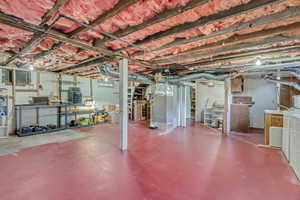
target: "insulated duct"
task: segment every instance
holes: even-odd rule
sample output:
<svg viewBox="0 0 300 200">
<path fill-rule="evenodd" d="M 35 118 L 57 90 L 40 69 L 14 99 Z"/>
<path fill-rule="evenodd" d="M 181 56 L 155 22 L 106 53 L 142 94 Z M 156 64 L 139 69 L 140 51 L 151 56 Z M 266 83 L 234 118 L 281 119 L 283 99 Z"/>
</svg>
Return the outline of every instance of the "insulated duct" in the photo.
<svg viewBox="0 0 300 200">
<path fill-rule="evenodd" d="M 289 86 L 295 88 L 295 89 L 300 91 L 300 84 L 294 82 L 282 81 L 270 79 L 264 79 L 270 82 L 276 83 L 280 83 L 280 84 Z"/>
<path fill-rule="evenodd" d="M 215 75 L 210 74 L 206 73 L 197 73 L 188 75 L 175 79 L 171 79 L 168 81 L 173 82 L 178 82 L 191 80 L 203 78 L 210 80 L 225 80 L 223 79 L 227 78 L 231 76 L 231 74 Z"/>
<path fill-rule="evenodd" d="M 296 72 L 292 71 L 289 71 L 289 73 L 298 79 L 300 79 L 300 74 Z"/>
<path fill-rule="evenodd" d="M 112 70 L 112 65 L 106 64 L 102 64 L 102 65 L 98 67 L 99 74 L 100 73 L 104 75 L 116 78 L 118 78 L 120 77 L 120 73 L 117 71 Z M 128 74 L 128 80 L 138 82 L 146 83 L 151 84 L 155 82 L 151 80 L 151 79 L 145 76 L 138 74 L 134 73 L 132 74 Z"/>
</svg>

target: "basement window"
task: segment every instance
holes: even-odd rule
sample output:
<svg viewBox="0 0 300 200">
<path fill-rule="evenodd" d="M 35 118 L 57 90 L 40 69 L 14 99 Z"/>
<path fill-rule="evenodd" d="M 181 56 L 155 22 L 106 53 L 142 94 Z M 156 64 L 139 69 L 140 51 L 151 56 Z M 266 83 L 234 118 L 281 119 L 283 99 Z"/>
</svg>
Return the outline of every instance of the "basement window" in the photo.
<svg viewBox="0 0 300 200">
<path fill-rule="evenodd" d="M 24 86 L 31 85 L 32 83 L 31 77 L 31 73 L 30 71 L 26 71 L 16 70 L 16 86 Z M 12 85 L 13 79 L 13 70 L 6 69 L 2 69 L 2 83 L 4 83 L 6 85 Z"/>
</svg>

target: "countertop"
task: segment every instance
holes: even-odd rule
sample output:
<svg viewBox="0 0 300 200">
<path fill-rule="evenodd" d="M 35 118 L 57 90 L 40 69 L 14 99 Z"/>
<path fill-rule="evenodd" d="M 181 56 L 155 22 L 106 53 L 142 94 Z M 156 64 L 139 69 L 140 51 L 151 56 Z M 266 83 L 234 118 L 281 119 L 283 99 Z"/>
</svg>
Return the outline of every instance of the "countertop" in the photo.
<svg viewBox="0 0 300 200">
<path fill-rule="evenodd" d="M 282 114 L 283 116 L 284 112 L 285 111 L 277 110 L 264 110 L 264 113 L 267 114 L 280 114 L 278 115 Z"/>
</svg>

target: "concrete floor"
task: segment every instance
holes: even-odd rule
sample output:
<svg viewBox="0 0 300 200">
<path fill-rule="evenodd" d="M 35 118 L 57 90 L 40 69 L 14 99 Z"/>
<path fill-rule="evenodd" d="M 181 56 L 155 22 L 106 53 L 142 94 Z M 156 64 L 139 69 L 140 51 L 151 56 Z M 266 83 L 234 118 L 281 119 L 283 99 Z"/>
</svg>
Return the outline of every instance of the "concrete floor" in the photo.
<svg viewBox="0 0 300 200">
<path fill-rule="evenodd" d="M 129 151 L 124 153 L 117 149 L 119 140 L 117 127 L 106 124 L 93 127 L 79 129 L 90 136 L 64 142 L 47 144 L 28 148 L 19 151 L 17 155 L 11 154 L 0 157 L 0 200 L 84 200 L 179 200 L 264 200 L 268 199 L 277 200 L 300 200 L 300 184 L 280 151 L 260 148 L 255 145 L 235 138 L 222 136 L 210 129 L 194 124 L 185 129 L 179 128 L 166 135 L 160 135 L 158 131 L 145 128 L 144 124 L 135 123 L 130 125 L 129 146 Z"/>
<path fill-rule="evenodd" d="M 67 130 L 66 130 L 44 134 L 36 135 L 28 137 L 24 137 L 12 136 L 6 139 L 0 139 L 0 156 L 8 154 L 13 154 L 17 155 L 18 152 L 23 149 L 30 147 L 32 147 L 45 144 L 54 143 L 64 142 L 85 137 L 89 136 L 88 135 L 79 131 L 69 129 Z"/>
</svg>

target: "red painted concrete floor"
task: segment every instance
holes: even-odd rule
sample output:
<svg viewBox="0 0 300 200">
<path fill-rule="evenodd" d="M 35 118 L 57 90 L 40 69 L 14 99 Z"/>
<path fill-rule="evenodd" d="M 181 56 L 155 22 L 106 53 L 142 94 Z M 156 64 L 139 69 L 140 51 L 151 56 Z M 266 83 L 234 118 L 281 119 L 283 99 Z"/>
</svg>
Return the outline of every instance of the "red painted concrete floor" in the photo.
<svg viewBox="0 0 300 200">
<path fill-rule="evenodd" d="M 235 132 L 231 132 L 232 136 L 238 139 L 243 140 L 246 142 L 252 143 L 257 145 L 258 144 L 263 144 L 265 143 L 264 138 L 264 134 L 262 133 L 254 133 L 256 132 L 250 133 L 243 133 Z"/>
<path fill-rule="evenodd" d="M 260 148 L 233 138 L 218 135 L 210 129 L 202 128 L 198 125 L 192 125 L 185 129 L 179 128 L 166 135 L 158 136 L 159 131 L 146 129 L 142 124 L 130 124 L 129 151 L 125 153 L 118 151 L 118 138 L 117 129 L 107 125 L 80 129 L 91 134 L 87 137 L 63 143 L 56 143 L 38 146 L 22 150 L 16 155 L 9 155 L 0 157 L 0 200 L 7 200 L 156 200 L 264 200 L 268 199 L 275 200 L 300 200 L 300 186 L 295 176 L 282 155 L 280 151 Z"/>
</svg>

